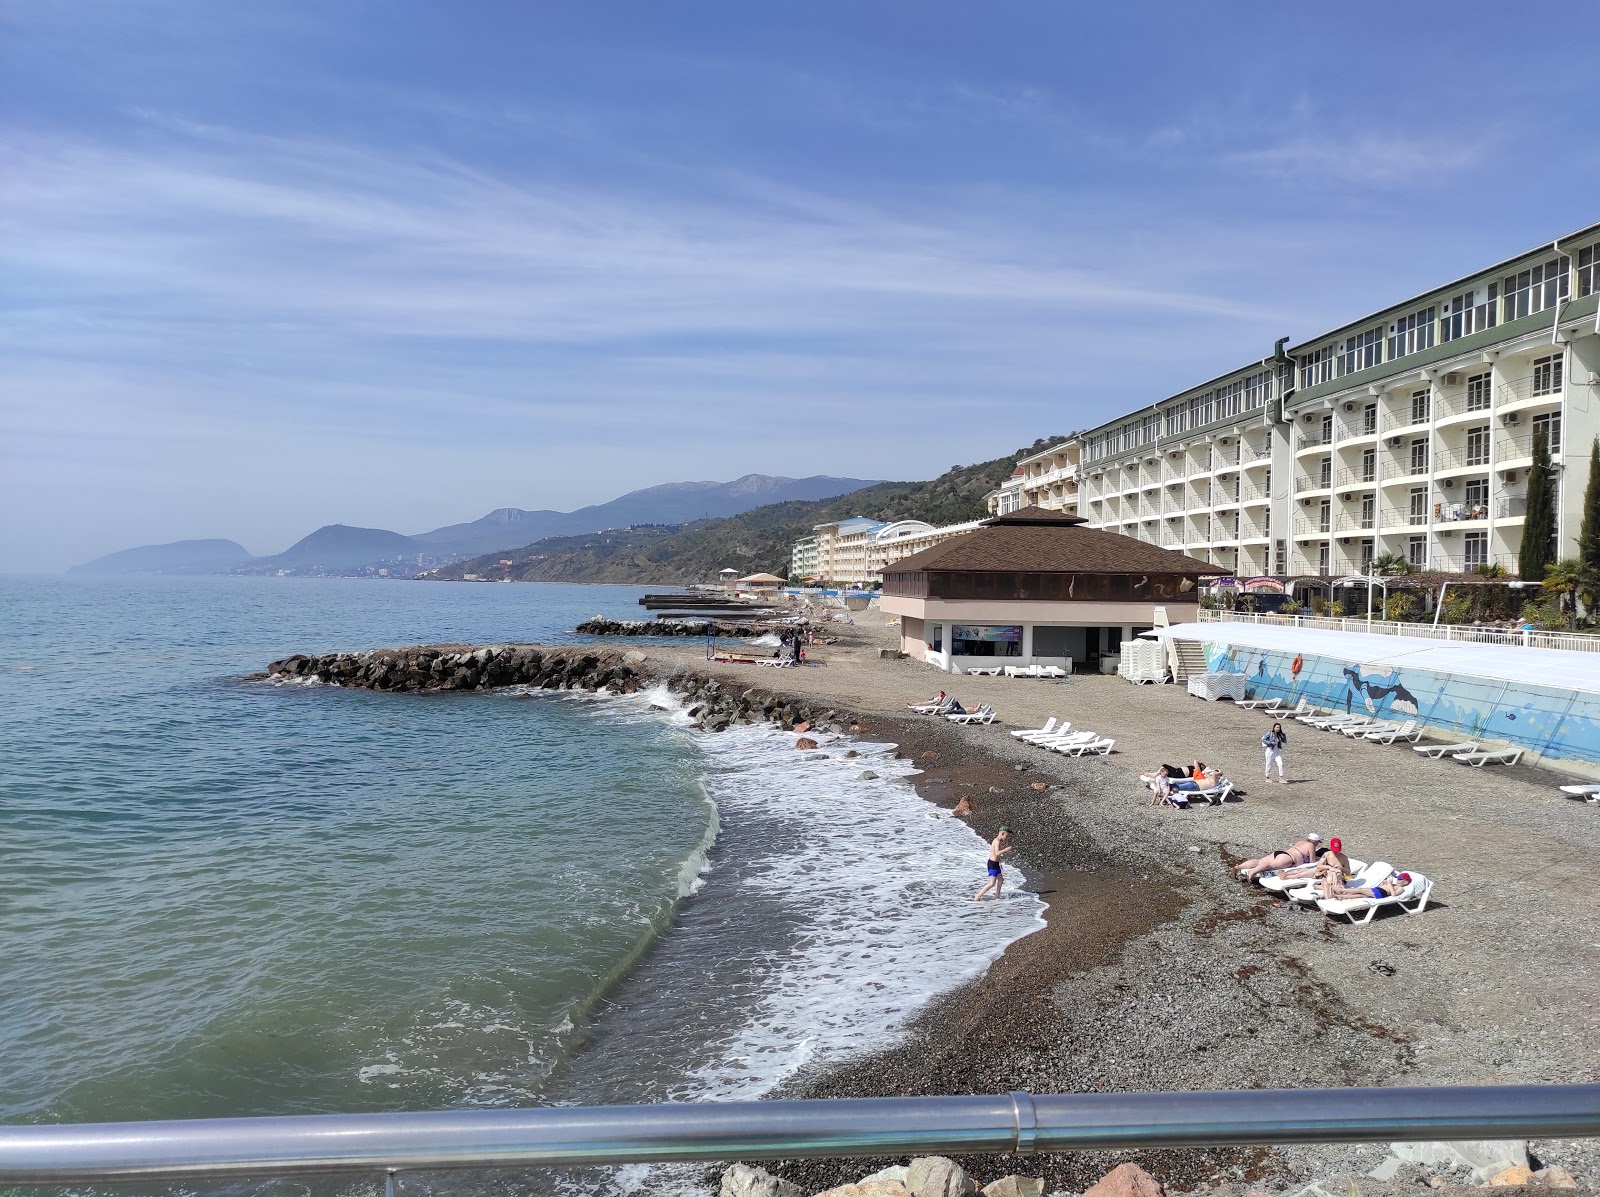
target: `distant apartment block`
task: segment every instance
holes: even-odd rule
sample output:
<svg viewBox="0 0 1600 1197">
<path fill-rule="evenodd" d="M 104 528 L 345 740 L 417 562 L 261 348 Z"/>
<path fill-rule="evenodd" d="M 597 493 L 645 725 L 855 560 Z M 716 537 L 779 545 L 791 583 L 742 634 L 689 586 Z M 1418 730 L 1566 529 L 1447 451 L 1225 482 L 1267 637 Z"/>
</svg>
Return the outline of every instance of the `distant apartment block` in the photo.
<svg viewBox="0 0 1600 1197">
<path fill-rule="evenodd" d="M 816 526 L 814 534 L 795 543 L 791 555 L 791 580 L 816 582 L 838 587 L 867 588 L 881 585 L 885 566 L 953 537 L 970 532 L 979 527 L 977 520 L 938 528 L 920 520 L 882 521 L 856 517 Z"/>
<path fill-rule="evenodd" d="M 1494 264 L 1291 347 L 1282 342 L 1263 358 L 1088 430 L 1071 441 L 1019 459 L 1017 473 L 987 498 L 994 514 L 1032 505 L 1079 514 L 1095 526 L 1205 559 L 1239 576 L 1333 576 L 1366 573 L 1377 556 L 1397 553 L 1425 571 L 1462 572 L 1493 563 L 1515 572 L 1534 442 L 1544 440 L 1556 474 L 1559 557 L 1573 552 L 1590 443 L 1600 426 L 1600 227 L 1595 224 L 1549 245 Z"/>
</svg>

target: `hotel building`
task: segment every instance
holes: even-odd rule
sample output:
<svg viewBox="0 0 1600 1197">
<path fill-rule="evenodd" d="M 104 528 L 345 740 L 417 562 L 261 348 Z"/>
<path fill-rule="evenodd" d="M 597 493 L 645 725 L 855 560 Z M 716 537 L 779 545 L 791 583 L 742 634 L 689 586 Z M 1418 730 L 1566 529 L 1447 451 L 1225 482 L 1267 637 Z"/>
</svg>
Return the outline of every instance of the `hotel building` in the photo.
<svg viewBox="0 0 1600 1197">
<path fill-rule="evenodd" d="M 919 520 L 879 521 L 860 516 L 815 526 L 814 535 L 796 542 L 791 557 L 791 581 L 818 581 L 828 585 L 849 588 L 871 588 L 882 584 L 884 567 L 952 537 L 968 533 L 979 527 L 979 520 L 938 527 Z"/>
<path fill-rule="evenodd" d="M 1019 473 L 988 497 L 992 513 L 1013 501 L 1077 513 L 1098 527 L 1210 561 L 1237 576 L 1338 576 L 1369 571 L 1374 557 L 1393 552 L 1425 570 L 1461 573 L 1489 563 L 1516 570 L 1534 440 L 1544 439 L 1554 465 L 1559 558 L 1574 553 L 1590 445 L 1600 428 L 1600 225 L 1595 225 L 1423 293 L 1253 362 L 1080 434 L 1077 440 L 1019 460 Z"/>
</svg>

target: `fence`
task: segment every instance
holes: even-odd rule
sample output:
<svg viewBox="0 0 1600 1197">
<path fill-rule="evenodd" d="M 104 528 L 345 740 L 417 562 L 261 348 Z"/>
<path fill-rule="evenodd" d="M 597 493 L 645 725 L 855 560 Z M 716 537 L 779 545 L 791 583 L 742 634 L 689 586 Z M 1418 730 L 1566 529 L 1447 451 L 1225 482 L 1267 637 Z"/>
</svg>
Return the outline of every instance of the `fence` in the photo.
<svg viewBox="0 0 1600 1197">
<path fill-rule="evenodd" d="M 1501 630 L 1449 624 L 1434 625 L 1354 617 L 1295 616 L 1202 609 L 1198 613 L 1199 622 L 1245 622 L 1325 630 L 1404 636 L 1426 639 L 1572 651 L 1600 652 L 1600 635 L 1532 630 Z"/>
<path fill-rule="evenodd" d="M 160 1122 L 0 1127 L 0 1183 L 72 1184 L 117 1181 L 186 1181 L 344 1173 L 393 1178 L 402 1171 L 921 1154 L 1017 1153 L 1299 1143 L 1600 1137 L 1600 1084 L 1585 1085 L 1151 1093 L 897 1098 L 482 1110 L 247 1118 Z"/>
</svg>

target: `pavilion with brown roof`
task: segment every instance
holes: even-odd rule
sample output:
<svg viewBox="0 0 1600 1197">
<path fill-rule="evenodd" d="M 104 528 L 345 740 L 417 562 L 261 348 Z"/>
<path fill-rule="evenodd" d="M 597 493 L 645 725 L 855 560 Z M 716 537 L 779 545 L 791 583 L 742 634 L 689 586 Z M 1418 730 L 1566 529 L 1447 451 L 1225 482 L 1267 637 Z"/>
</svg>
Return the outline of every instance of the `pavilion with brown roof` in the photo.
<svg viewBox="0 0 1600 1197">
<path fill-rule="evenodd" d="M 1118 656 L 1122 641 L 1156 625 L 1162 607 L 1170 623 L 1192 622 L 1196 617 L 1201 579 L 1227 572 L 1217 566 L 1121 534 L 1089 528 L 1081 517 L 1034 506 L 983 521 L 978 530 L 948 540 L 886 567 L 881 609 L 901 618 L 902 651 L 946 670 L 1034 664 L 1096 670 L 1102 658 Z"/>
</svg>

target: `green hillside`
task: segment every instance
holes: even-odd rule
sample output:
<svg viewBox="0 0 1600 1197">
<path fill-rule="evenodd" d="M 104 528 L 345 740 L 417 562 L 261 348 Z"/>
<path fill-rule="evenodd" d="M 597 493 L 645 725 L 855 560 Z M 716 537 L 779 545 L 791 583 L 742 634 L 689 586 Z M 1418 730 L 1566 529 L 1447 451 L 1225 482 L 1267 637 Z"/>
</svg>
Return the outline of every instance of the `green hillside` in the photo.
<svg viewBox="0 0 1600 1197">
<path fill-rule="evenodd" d="M 983 497 L 1012 473 L 1016 458 L 1010 456 L 972 465 L 955 467 L 935 479 L 919 482 L 886 482 L 831 499 L 770 504 L 727 519 L 703 521 L 670 529 L 645 527 L 567 537 L 550 537 L 518 549 L 487 554 L 437 571 L 440 578 L 459 578 L 469 573 L 488 578 L 544 582 L 597 582 L 678 585 L 716 580 L 719 570 L 730 567 L 746 574 L 764 571 L 786 576 L 791 547 L 817 524 L 858 515 L 881 520 L 920 519 L 939 526 L 986 516 Z M 1029 452 L 1052 442 L 1041 440 Z"/>
</svg>

